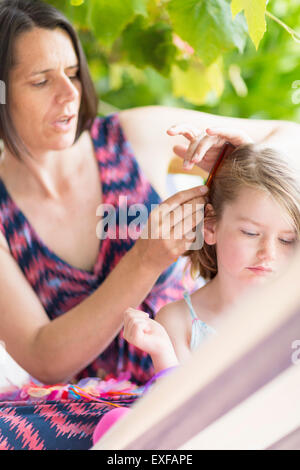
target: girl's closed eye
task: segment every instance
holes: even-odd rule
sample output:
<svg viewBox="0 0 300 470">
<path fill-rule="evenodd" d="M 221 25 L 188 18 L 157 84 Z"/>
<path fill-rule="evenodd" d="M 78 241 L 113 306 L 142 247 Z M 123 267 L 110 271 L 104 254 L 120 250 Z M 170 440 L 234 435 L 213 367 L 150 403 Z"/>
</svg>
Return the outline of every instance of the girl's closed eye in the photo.
<svg viewBox="0 0 300 470">
<path fill-rule="evenodd" d="M 295 243 L 299 240 L 295 239 L 285 239 L 279 238 L 280 242 L 286 245 L 292 245 L 297 244 Z"/>
<path fill-rule="evenodd" d="M 245 235 L 253 237 L 258 236 L 259 234 L 255 232 L 253 232 L 246 230 L 241 229 L 241 232 Z"/>
</svg>

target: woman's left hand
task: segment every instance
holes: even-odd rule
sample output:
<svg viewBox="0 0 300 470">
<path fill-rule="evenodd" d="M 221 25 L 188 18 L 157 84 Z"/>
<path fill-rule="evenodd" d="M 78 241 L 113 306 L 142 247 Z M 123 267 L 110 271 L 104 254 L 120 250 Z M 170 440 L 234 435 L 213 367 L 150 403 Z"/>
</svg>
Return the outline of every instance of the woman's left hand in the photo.
<svg viewBox="0 0 300 470">
<path fill-rule="evenodd" d="M 176 155 L 184 159 L 183 165 L 185 169 L 191 169 L 195 164 L 206 171 L 211 171 L 219 155 L 221 150 L 225 143 L 230 143 L 231 145 L 228 150 L 228 152 L 232 152 L 235 147 L 246 144 L 253 143 L 253 140 L 244 132 L 236 129 L 228 128 L 208 128 L 200 130 L 197 126 L 186 123 L 182 123 L 171 127 L 167 132 L 170 136 L 182 135 L 189 140 L 189 145 L 186 147 L 176 145 L 173 149 Z"/>
</svg>

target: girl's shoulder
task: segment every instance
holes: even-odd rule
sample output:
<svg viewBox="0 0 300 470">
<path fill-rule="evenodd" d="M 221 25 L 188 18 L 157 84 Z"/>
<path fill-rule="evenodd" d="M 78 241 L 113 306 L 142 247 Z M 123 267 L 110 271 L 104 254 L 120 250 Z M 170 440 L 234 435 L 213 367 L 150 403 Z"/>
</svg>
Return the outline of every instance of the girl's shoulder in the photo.
<svg viewBox="0 0 300 470">
<path fill-rule="evenodd" d="M 166 330 L 171 339 L 177 355 L 180 360 L 184 360 L 189 355 L 189 346 L 191 325 L 191 321 L 189 317 L 188 308 L 184 299 L 181 299 L 165 305 L 158 313 L 155 318 Z"/>
<path fill-rule="evenodd" d="M 186 311 L 188 311 L 188 309 L 185 301 L 182 297 L 182 299 L 171 302 L 161 308 L 157 314 L 155 319 L 161 323 L 170 322 L 183 322 L 186 316 Z"/>
</svg>

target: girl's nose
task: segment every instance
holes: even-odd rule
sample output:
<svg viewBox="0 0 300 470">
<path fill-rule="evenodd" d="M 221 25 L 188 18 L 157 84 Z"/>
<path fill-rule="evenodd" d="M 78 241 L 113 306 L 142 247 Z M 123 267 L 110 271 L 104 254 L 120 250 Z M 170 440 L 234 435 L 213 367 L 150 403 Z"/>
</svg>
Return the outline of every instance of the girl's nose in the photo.
<svg viewBox="0 0 300 470">
<path fill-rule="evenodd" d="M 275 260 L 276 256 L 276 243 L 273 239 L 269 238 L 271 239 L 266 239 L 261 241 L 257 255 L 259 259 L 266 261 L 271 261 Z"/>
</svg>

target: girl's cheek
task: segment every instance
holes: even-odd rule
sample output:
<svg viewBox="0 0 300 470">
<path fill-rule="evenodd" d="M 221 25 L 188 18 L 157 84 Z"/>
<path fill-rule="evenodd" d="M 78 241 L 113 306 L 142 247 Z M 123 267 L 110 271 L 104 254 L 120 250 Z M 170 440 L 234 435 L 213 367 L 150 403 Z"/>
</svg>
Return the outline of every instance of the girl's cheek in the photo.
<svg viewBox="0 0 300 470">
<path fill-rule="evenodd" d="M 220 256 L 220 262 L 230 270 L 232 271 L 239 270 L 252 263 L 255 256 L 255 250 L 253 244 L 254 243 L 250 244 L 247 240 L 240 239 L 242 238 L 238 236 L 232 236 L 218 246 L 218 259 Z"/>
<path fill-rule="evenodd" d="M 278 257 L 278 263 L 279 265 L 283 265 L 291 260 L 293 254 L 294 256 L 296 249 L 299 245 L 295 244 L 293 245 L 291 245 L 281 246 Z"/>
</svg>

